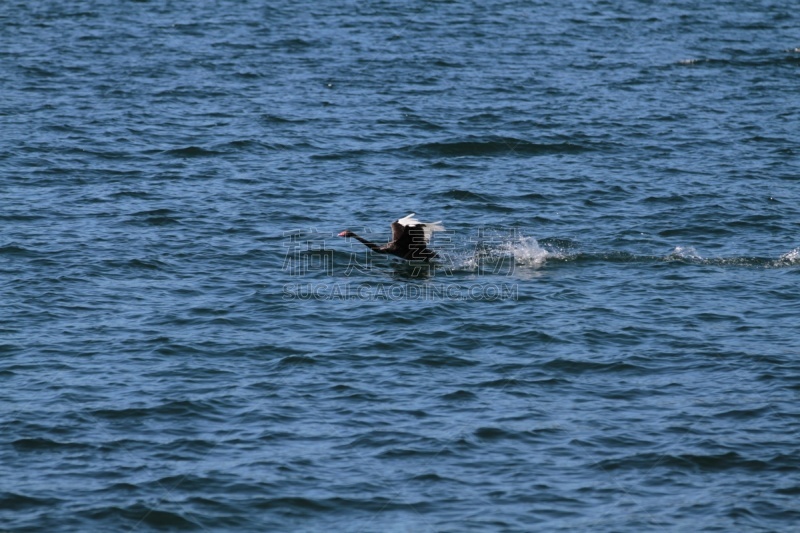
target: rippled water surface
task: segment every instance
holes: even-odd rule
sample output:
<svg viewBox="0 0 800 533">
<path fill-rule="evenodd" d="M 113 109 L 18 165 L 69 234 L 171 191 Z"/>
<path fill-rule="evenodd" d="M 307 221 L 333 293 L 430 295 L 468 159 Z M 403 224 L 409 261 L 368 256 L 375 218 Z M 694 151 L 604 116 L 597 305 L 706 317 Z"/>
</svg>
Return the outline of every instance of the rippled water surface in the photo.
<svg viewBox="0 0 800 533">
<path fill-rule="evenodd" d="M 800 165 L 798 159 L 800 20 L 794 1 L 583 1 L 413 2 L 37 1 L 0 3 L 0 453 L 0 531 L 23 531 L 790 531 L 800 522 L 800 339 Z M 432 242 L 440 257 L 431 265 L 394 262 L 336 234 L 347 228 L 379 243 L 389 238 L 391 221 L 410 213 L 447 226 Z"/>
</svg>

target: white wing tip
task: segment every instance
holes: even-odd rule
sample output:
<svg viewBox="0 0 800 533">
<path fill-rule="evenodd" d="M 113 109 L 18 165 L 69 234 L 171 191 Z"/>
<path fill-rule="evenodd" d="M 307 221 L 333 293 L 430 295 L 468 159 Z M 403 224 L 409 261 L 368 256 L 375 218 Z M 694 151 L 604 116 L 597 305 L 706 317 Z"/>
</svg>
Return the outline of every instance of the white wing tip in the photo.
<svg viewBox="0 0 800 533">
<path fill-rule="evenodd" d="M 408 226 L 420 224 L 421 222 L 412 217 L 416 216 L 415 215 L 415 213 L 411 213 L 405 217 L 398 219 L 398 223 L 404 226 Z"/>
<path fill-rule="evenodd" d="M 425 227 L 426 233 L 430 232 L 441 231 L 446 230 L 441 221 L 434 222 L 430 223 L 424 223 L 414 218 L 415 213 L 411 213 L 405 217 L 398 219 L 398 223 L 404 226 L 408 226 L 421 225 Z"/>
</svg>

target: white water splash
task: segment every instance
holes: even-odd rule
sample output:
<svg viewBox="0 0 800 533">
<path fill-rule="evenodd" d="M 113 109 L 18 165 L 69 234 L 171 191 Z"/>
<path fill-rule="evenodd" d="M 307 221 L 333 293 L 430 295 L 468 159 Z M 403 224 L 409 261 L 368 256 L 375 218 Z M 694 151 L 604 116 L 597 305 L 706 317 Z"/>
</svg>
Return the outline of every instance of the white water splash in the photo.
<svg viewBox="0 0 800 533">
<path fill-rule="evenodd" d="M 780 263 L 793 265 L 796 264 L 800 264 L 800 248 L 796 248 L 780 256 L 779 261 Z"/>
<path fill-rule="evenodd" d="M 518 240 L 505 243 L 499 249 L 513 256 L 516 265 L 524 266 L 534 268 L 539 268 L 544 265 L 549 254 L 549 252 L 540 246 L 537 240 L 531 237 L 519 236 Z"/>
<path fill-rule="evenodd" d="M 469 251 L 468 255 L 464 255 L 454 264 L 455 268 L 471 271 L 479 271 L 484 274 L 505 275 L 519 275 L 521 271 L 525 270 L 529 271 L 541 268 L 552 253 L 541 247 L 536 239 L 515 234 L 512 238 L 499 238 L 493 237 L 477 243 L 474 249 Z"/>
<path fill-rule="evenodd" d="M 666 260 L 702 260 L 702 257 L 697 251 L 694 247 L 688 247 L 678 246 L 673 249 L 671 253 L 667 255 Z"/>
</svg>

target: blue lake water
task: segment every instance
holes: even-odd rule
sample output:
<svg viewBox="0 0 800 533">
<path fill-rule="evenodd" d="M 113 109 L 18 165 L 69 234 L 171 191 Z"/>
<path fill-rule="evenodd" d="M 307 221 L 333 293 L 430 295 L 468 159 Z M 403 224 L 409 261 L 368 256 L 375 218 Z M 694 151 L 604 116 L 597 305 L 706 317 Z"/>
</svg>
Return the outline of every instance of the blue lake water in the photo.
<svg viewBox="0 0 800 533">
<path fill-rule="evenodd" d="M 800 484 L 800 145 L 800 15 L 792 1 L 557 1 L 175 2 L 37 1 L 0 3 L 0 531 L 788 531 L 798 526 Z M 378 243 L 387 242 L 391 221 L 409 214 L 446 225 L 430 244 L 440 255 L 431 265 L 395 262 L 337 234 L 347 228 Z"/>
</svg>

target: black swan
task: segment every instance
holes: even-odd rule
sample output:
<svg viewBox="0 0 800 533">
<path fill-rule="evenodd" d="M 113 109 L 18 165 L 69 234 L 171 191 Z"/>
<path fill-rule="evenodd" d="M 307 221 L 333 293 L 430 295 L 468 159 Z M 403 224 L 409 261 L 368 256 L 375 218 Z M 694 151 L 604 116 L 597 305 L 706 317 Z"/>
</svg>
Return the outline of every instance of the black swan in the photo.
<svg viewBox="0 0 800 533">
<path fill-rule="evenodd" d="M 353 237 L 375 252 L 395 255 L 406 260 L 417 260 L 428 261 L 438 255 L 433 251 L 426 247 L 433 231 L 441 231 L 445 229 L 440 221 L 432 223 L 422 223 L 414 218 L 415 213 L 411 213 L 405 217 L 392 222 L 392 241 L 382 246 L 378 245 L 367 240 L 349 230 L 345 230 L 338 234 L 339 237 Z"/>
</svg>

